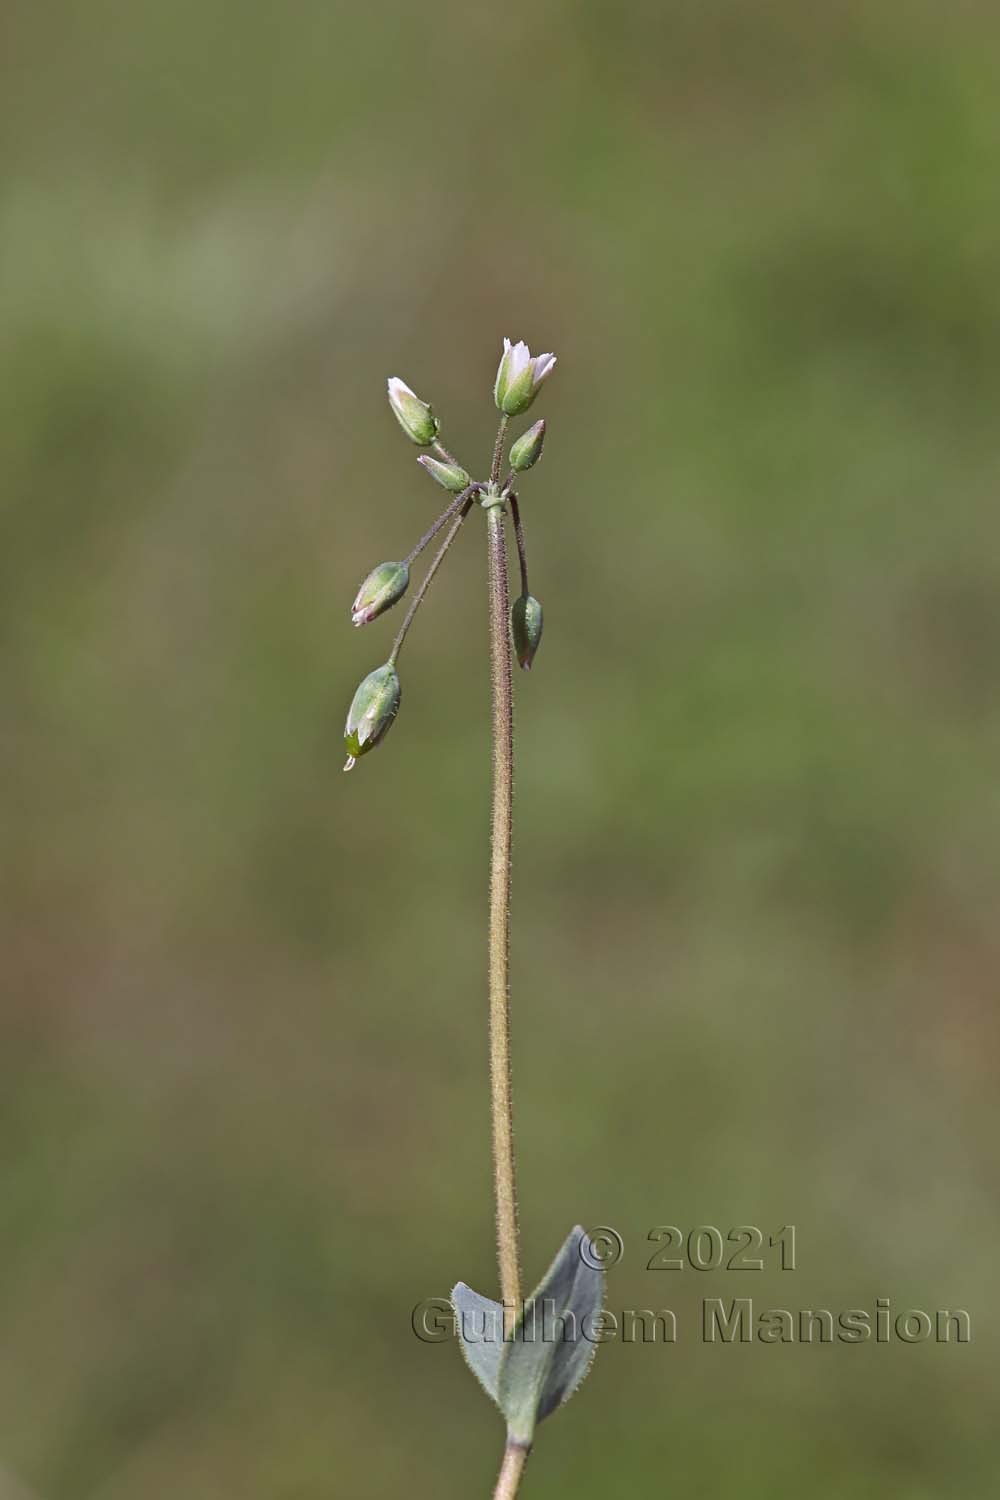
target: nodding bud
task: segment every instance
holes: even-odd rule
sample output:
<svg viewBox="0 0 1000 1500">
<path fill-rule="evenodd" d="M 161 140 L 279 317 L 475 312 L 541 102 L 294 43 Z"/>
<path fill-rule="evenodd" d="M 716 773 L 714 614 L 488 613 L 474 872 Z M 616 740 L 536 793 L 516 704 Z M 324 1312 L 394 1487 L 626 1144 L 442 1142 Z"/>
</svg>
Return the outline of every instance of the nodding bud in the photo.
<svg viewBox="0 0 1000 1500">
<path fill-rule="evenodd" d="M 510 466 L 517 473 L 531 468 L 541 457 L 544 443 L 546 424 L 544 419 L 540 419 L 512 444 L 509 455 Z"/>
<path fill-rule="evenodd" d="M 530 670 L 542 636 L 543 624 L 542 604 L 531 594 L 523 594 L 514 603 L 511 610 L 511 625 L 514 647 L 520 667 L 525 670 Z"/>
<path fill-rule="evenodd" d="M 527 345 L 521 341 L 514 345 L 505 337 L 503 354 L 498 369 L 495 385 L 495 400 L 497 408 L 508 417 L 518 415 L 530 406 L 540 385 L 550 374 L 556 362 L 556 355 L 548 353 L 533 357 Z"/>
<path fill-rule="evenodd" d="M 405 562 L 390 561 L 379 564 L 367 577 L 362 584 L 352 606 L 352 623 L 356 626 L 361 626 L 370 622 L 393 606 L 404 595 L 409 583 L 409 568 Z"/>
<path fill-rule="evenodd" d="M 415 444 L 428 447 L 437 438 L 440 428 L 430 405 L 420 400 L 410 388 L 397 376 L 388 379 L 388 396 L 391 407 L 405 433 Z"/>
<path fill-rule="evenodd" d="M 379 744 L 393 723 L 400 704 L 401 690 L 398 675 L 392 663 L 385 663 L 368 674 L 358 686 L 347 715 L 344 736 L 347 758 L 344 770 L 349 771 L 359 758 Z"/>
<path fill-rule="evenodd" d="M 471 482 L 469 474 L 458 464 L 439 461 L 428 455 L 420 455 L 417 460 L 442 487 L 456 494 L 467 488 Z"/>
</svg>

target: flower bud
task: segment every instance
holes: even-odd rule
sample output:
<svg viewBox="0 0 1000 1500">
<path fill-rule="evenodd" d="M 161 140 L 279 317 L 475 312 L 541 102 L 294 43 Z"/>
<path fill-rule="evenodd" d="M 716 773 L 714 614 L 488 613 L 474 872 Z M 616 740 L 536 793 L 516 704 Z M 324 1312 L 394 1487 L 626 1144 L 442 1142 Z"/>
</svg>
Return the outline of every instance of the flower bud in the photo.
<svg viewBox="0 0 1000 1500">
<path fill-rule="evenodd" d="M 519 438 L 515 441 L 510 450 L 509 459 L 511 468 L 518 473 L 533 466 L 542 455 L 546 426 L 545 419 L 540 419 Z"/>
<path fill-rule="evenodd" d="M 520 341 L 514 345 L 505 337 L 503 354 L 498 369 L 495 385 L 495 401 L 498 409 L 507 416 L 518 415 L 530 406 L 540 385 L 550 374 L 556 362 L 556 355 L 548 353 L 533 357 L 527 345 Z"/>
<path fill-rule="evenodd" d="M 345 746 L 349 756 L 343 770 L 351 770 L 357 759 L 375 747 L 388 731 L 398 711 L 401 694 L 400 682 L 394 666 L 388 662 L 369 673 L 358 686 L 348 712 L 344 734 Z"/>
<path fill-rule="evenodd" d="M 438 435 L 440 428 L 430 406 L 419 399 L 411 389 L 398 377 L 391 377 L 388 381 L 388 396 L 391 407 L 405 433 L 416 445 L 427 446 L 434 442 Z"/>
<path fill-rule="evenodd" d="M 438 461 L 428 455 L 421 454 L 417 460 L 436 481 L 446 489 L 456 494 L 467 488 L 472 483 L 469 475 L 460 465 Z"/>
<path fill-rule="evenodd" d="M 541 603 L 534 597 L 529 594 L 523 594 L 514 603 L 511 610 L 511 625 L 514 647 L 520 667 L 525 670 L 530 669 L 542 637 L 543 623 L 543 613 Z"/>
<path fill-rule="evenodd" d="M 393 606 L 406 591 L 409 581 L 409 569 L 406 563 L 390 561 L 380 564 L 370 573 L 361 586 L 352 606 L 352 623 L 356 626 L 367 624 Z"/>
</svg>

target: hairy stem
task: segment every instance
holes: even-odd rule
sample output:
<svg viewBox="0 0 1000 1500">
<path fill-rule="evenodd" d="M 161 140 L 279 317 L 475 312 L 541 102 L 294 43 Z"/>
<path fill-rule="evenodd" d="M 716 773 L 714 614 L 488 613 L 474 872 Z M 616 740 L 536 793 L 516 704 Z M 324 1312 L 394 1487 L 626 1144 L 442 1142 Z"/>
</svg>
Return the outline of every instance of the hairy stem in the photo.
<svg viewBox="0 0 1000 1500">
<path fill-rule="evenodd" d="M 394 666 L 414 617 L 438 569 L 443 561 L 471 507 L 473 497 L 469 496 L 463 503 L 444 539 L 416 593 L 413 598 L 394 641 L 387 663 Z M 454 509 L 454 504 L 445 514 L 445 519 Z"/>
<path fill-rule="evenodd" d="M 493 767 L 489 917 L 489 1037 L 495 1201 L 499 1273 L 505 1332 L 509 1336 L 515 1326 L 521 1299 L 511 1085 L 509 1004 L 509 915 L 511 860 L 513 780 L 513 710 L 508 578 L 503 506 L 497 503 L 488 509 L 489 606 L 491 653 Z"/>
<path fill-rule="evenodd" d="M 454 498 L 411 550 L 404 560 L 407 565 L 413 562 L 451 517 L 474 495 L 483 487 L 479 484 L 475 483 L 470 485 Z"/>
<path fill-rule="evenodd" d="M 522 595 L 529 594 L 526 552 L 524 535 L 517 495 L 511 491 L 509 497 L 519 560 Z"/>
<path fill-rule="evenodd" d="M 505 1449 L 504 1457 L 494 1494 L 494 1500 L 513 1500 L 517 1493 L 520 1481 L 529 1453 L 528 1449 L 515 1445 L 510 1445 Z"/>
<path fill-rule="evenodd" d="M 491 468 L 490 483 L 497 486 L 502 465 L 504 444 L 506 432 L 510 418 L 504 413 L 500 421 L 495 444 Z"/>
</svg>

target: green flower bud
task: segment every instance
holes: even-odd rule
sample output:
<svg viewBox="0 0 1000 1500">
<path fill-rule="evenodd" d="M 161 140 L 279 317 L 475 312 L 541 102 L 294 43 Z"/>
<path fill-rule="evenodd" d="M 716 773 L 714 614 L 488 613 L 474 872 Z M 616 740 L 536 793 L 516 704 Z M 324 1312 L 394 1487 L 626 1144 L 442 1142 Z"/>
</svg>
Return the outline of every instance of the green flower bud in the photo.
<svg viewBox="0 0 1000 1500">
<path fill-rule="evenodd" d="M 472 483 L 469 475 L 460 465 L 438 461 L 428 455 L 420 455 L 417 460 L 436 481 L 447 490 L 457 494 L 468 487 Z"/>
<path fill-rule="evenodd" d="M 512 444 L 509 456 L 510 467 L 515 471 L 520 472 L 529 469 L 539 460 L 542 455 L 546 426 L 545 419 L 540 419 Z"/>
<path fill-rule="evenodd" d="M 421 401 L 409 387 L 398 377 L 391 377 L 388 381 L 388 396 L 391 407 L 405 433 L 415 443 L 422 446 L 428 446 L 436 440 L 440 429 L 430 405 Z"/>
<path fill-rule="evenodd" d="M 515 601 L 511 610 L 511 625 L 514 647 L 520 667 L 525 670 L 530 670 L 542 636 L 543 624 L 543 613 L 541 603 L 529 594 L 524 594 Z"/>
<path fill-rule="evenodd" d="M 370 573 L 361 586 L 352 606 L 352 623 L 356 626 L 367 624 L 390 608 L 403 596 L 409 584 L 409 569 L 406 563 L 390 561 L 380 564 Z"/>
<path fill-rule="evenodd" d="M 530 406 L 542 381 L 548 377 L 556 363 L 556 355 L 548 353 L 533 357 L 527 345 L 520 341 L 514 345 L 505 337 L 503 354 L 498 369 L 495 385 L 495 400 L 497 408 L 507 416 L 518 415 Z"/>
<path fill-rule="evenodd" d="M 350 770 L 358 758 L 367 753 L 381 741 L 393 722 L 399 708 L 401 693 L 400 682 L 394 666 L 390 663 L 385 663 L 368 674 L 358 686 L 347 715 L 344 736 L 348 757 L 343 770 Z"/>
</svg>

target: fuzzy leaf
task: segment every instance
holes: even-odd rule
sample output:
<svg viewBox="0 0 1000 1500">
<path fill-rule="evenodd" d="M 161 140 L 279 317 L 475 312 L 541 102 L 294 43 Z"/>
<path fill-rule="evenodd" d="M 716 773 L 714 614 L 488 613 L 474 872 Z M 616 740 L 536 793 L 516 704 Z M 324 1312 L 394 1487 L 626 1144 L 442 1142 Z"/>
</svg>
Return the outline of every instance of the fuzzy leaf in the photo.
<svg viewBox="0 0 1000 1500">
<path fill-rule="evenodd" d="M 496 1398 L 508 1423 L 509 1438 L 520 1444 L 531 1444 L 535 1424 L 542 1420 L 573 1394 L 589 1370 L 596 1347 L 594 1321 L 602 1308 L 604 1272 L 586 1263 L 580 1252 L 586 1234 L 578 1225 L 572 1230 L 543 1279 L 524 1305 L 523 1314 L 510 1340 L 503 1345 L 497 1374 Z"/>
<path fill-rule="evenodd" d="M 501 1304 L 493 1301 L 476 1292 L 464 1283 L 460 1282 L 452 1290 L 451 1299 L 456 1315 L 457 1330 L 463 1354 L 469 1367 L 491 1398 L 499 1404 L 497 1389 L 499 1365 L 504 1347 L 503 1338 L 503 1310 Z"/>
</svg>

